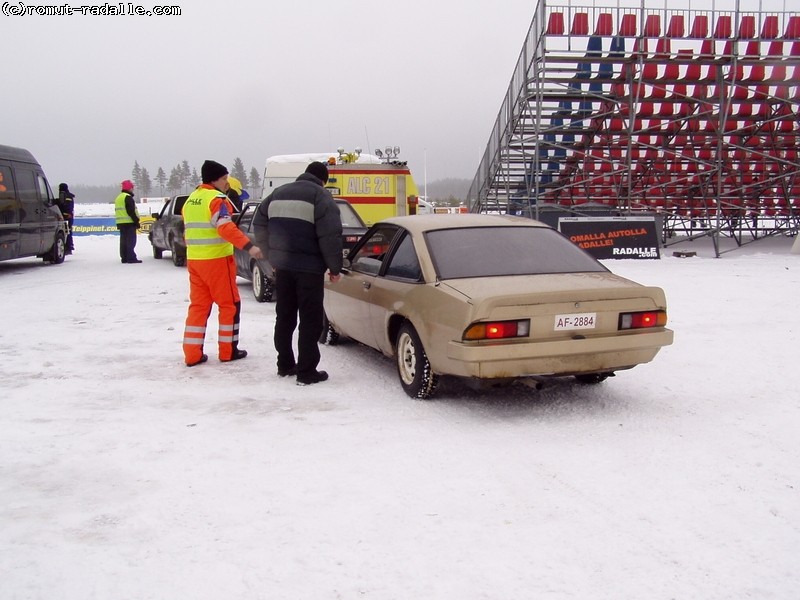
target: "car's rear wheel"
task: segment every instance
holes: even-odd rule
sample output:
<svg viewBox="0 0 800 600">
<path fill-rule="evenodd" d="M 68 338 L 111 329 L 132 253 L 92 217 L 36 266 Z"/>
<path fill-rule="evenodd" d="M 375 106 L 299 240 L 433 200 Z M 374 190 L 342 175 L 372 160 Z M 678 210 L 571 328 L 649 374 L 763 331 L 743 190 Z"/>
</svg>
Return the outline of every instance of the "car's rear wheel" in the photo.
<svg viewBox="0 0 800 600">
<path fill-rule="evenodd" d="M 426 399 L 433 395 L 438 384 L 438 376 L 432 372 L 430 363 L 417 333 L 412 325 L 407 322 L 400 327 L 395 348 L 398 373 L 402 387 L 407 394 L 413 398 Z"/>
<path fill-rule="evenodd" d="M 325 345 L 335 345 L 339 339 L 339 334 L 333 327 L 328 319 L 326 314 L 323 311 L 323 328 L 318 342 Z"/>
<path fill-rule="evenodd" d="M 153 252 L 153 257 L 156 259 L 162 259 L 163 255 L 163 250 L 154 245 L 152 246 Z"/>
<path fill-rule="evenodd" d="M 257 262 L 255 262 L 252 267 L 252 288 L 255 299 L 259 302 L 269 302 L 273 299 L 274 291 L 273 282 L 266 274 Z"/>
<path fill-rule="evenodd" d="M 180 250 L 177 245 L 174 239 L 170 239 L 170 249 L 172 257 L 173 263 L 176 267 L 183 267 L 186 263 L 186 259 L 185 250 Z"/>
</svg>

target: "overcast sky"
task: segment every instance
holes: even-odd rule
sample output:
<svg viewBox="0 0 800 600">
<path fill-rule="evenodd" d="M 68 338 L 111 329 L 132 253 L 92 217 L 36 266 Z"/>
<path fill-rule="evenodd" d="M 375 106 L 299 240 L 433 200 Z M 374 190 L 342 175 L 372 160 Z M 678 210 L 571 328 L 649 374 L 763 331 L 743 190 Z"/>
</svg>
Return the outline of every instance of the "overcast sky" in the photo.
<svg viewBox="0 0 800 600">
<path fill-rule="evenodd" d="M 495 3 L 472 0 L 338 1 L 269 2 L 236 0 L 225 2 L 178 2 L 181 16 L 0 16 L 3 56 L 3 88 L 0 115 L 0 143 L 27 148 L 39 159 L 52 183 L 111 185 L 129 177 L 135 160 L 154 176 L 161 166 L 166 172 L 185 159 L 196 169 L 209 157 L 230 167 L 235 156 L 262 171 L 266 157 L 276 154 L 319 152 L 359 146 L 366 151 L 398 144 L 419 185 L 448 177 L 473 178 L 487 142 L 536 6 L 535 0 L 505 0 Z M 102 6 L 104 2 L 81 2 L 68 5 Z M 710 8 L 710 2 L 695 2 L 695 7 Z M 734 0 L 716 0 L 719 9 Z M 768 0 L 780 8 L 785 0 Z"/>
</svg>

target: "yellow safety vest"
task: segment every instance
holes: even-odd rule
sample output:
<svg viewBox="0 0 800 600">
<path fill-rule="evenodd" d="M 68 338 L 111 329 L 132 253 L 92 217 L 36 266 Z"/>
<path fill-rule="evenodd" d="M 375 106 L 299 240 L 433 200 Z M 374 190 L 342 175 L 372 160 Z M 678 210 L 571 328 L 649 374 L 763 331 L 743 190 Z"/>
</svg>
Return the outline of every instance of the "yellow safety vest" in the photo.
<svg viewBox="0 0 800 600">
<path fill-rule="evenodd" d="M 130 195 L 122 191 L 115 199 L 115 220 L 117 225 L 122 224 L 131 224 L 134 222 L 126 210 L 126 200 Z M 138 217 L 138 209 L 135 208 L 135 211 Z"/>
<path fill-rule="evenodd" d="M 216 215 L 212 215 L 210 207 L 211 201 L 215 198 L 227 198 L 223 193 L 215 189 L 197 188 L 187 199 L 182 210 L 185 228 L 185 237 L 187 248 L 187 258 L 191 260 L 206 260 L 225 257 L 233 254 L 234 246 L 219 236 L 216 226 Z"/>
</svg>

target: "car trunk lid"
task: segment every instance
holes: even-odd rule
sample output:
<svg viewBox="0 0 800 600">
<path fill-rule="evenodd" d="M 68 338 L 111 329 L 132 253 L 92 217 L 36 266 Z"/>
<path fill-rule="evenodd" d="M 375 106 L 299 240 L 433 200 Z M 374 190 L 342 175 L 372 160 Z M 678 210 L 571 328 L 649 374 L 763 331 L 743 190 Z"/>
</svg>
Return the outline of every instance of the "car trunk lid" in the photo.
<svg viewBox="0 0 800 600">
<path fill-rule="evenodd" d="M 619 313 L 664 309 L 667 303 L 661 288 L 643 286 L 609 272 L 531 275 L 515 277 L 494 277 L 443 281 L 439 285 L 445 285 L 466 296 L 473 307 L 472 322 L 483 321 L 530 319 L 530 337 L 536 339 L 553 339 L 600 336 L 619 332 Z"/>
</svg>

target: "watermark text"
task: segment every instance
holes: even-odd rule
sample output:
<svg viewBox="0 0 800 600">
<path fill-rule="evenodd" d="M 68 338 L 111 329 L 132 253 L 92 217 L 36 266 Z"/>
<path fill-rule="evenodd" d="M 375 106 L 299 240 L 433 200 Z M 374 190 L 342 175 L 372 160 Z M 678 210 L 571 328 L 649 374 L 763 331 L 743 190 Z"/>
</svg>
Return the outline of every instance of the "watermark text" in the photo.
<svg viewBox="0 0 800 600">
<path fill-rule="evenodd" d="M 149 7 L 129 2 L 109 3 L 86 5 L 56 4 L 47 5 L 41 4 L 35 5 L 22 2 L 15 2 L 3 1 L 0 10 L 4 16 L 12 17 L 19 16 L 72 16 L 76 15 L 83 16 L 180 16 L 182 12 L 181 7 L 176 5 L 158 5 Z"/>
</svg>

